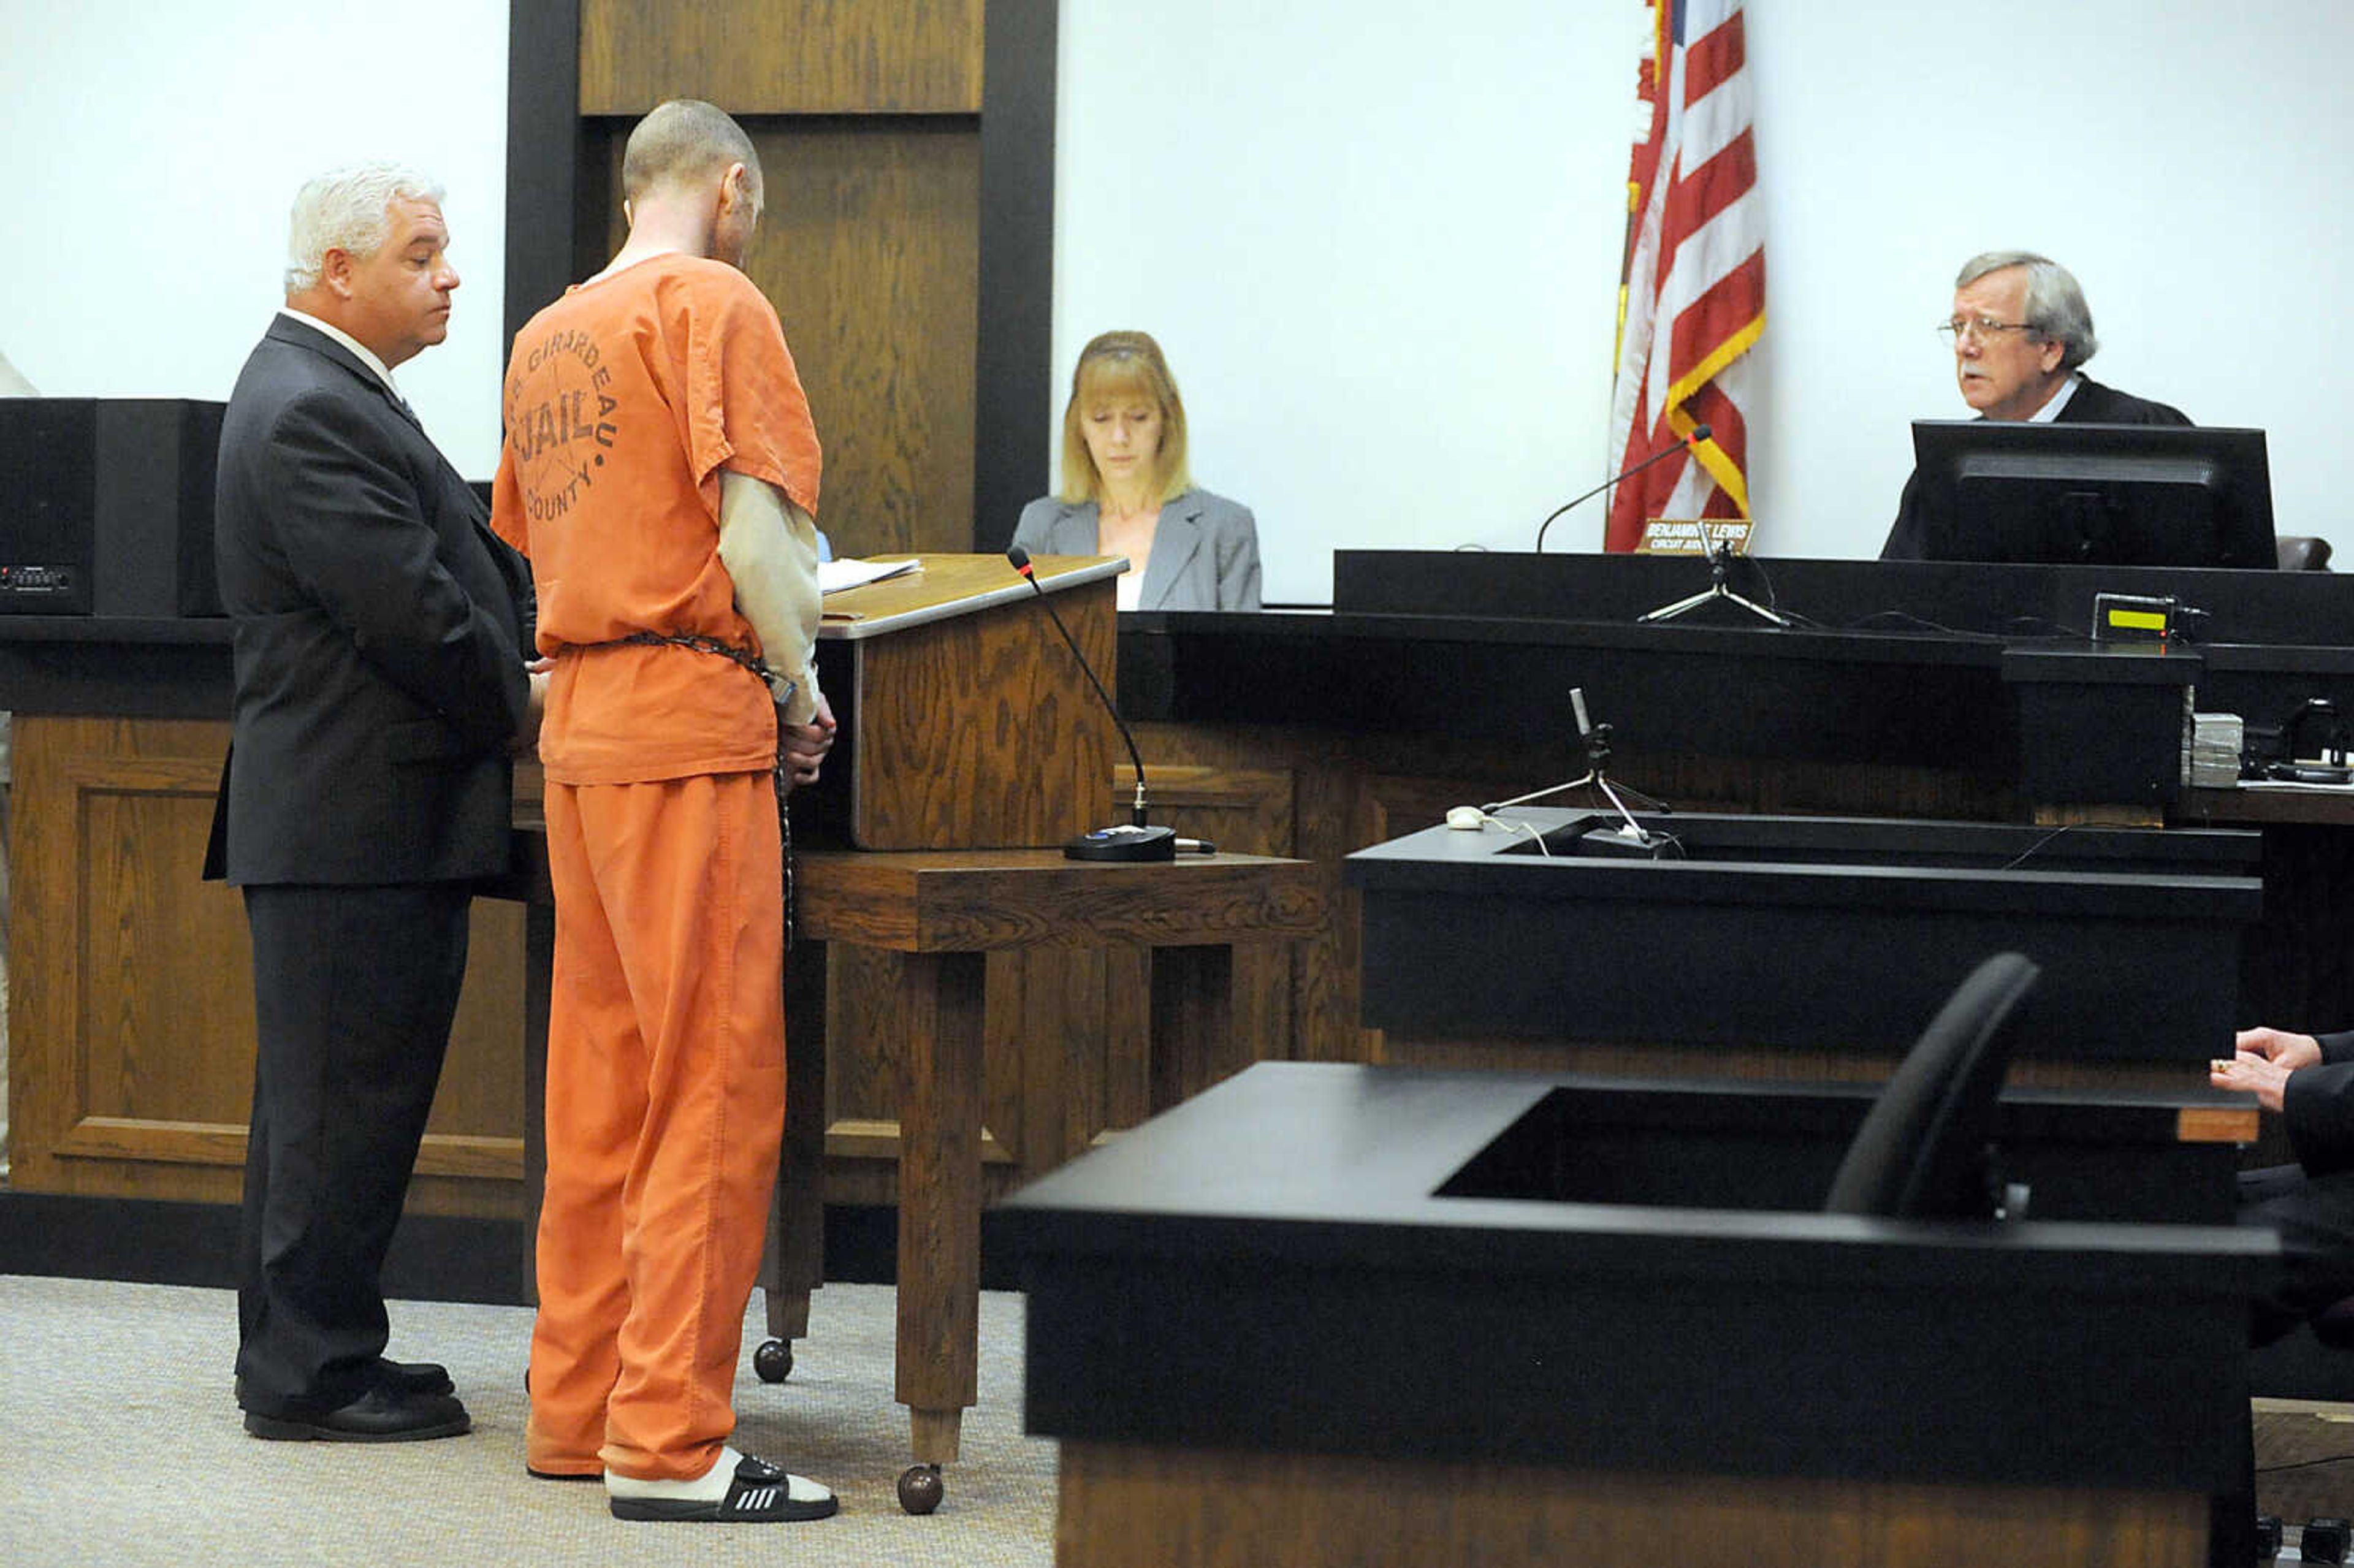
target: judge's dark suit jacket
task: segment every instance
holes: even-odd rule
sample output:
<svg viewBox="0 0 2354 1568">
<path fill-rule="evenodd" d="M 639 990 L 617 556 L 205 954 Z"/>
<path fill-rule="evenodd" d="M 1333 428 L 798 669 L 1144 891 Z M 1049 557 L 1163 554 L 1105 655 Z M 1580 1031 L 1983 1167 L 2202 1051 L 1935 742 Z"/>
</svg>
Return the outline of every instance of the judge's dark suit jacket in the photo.
<svg viewBox="0 0 2354 1568">
<path fill-rule="evenodd" d="M 2194 422 L 2175 408 L 2128 395 L 2084 376 L 2074 394 L 2054 417 L 2054 422 L 2188 426 Z M 1898 515 L 1880 554 L 1882 560 L 1916 560 L 1925 558 L 1927 524 L 1923 514 L 1920 479 L 1917 468 L 1903 490 Z"/>
<path fill-rule="evenodd" d="M 232 884 L 394 884 L 466 879 L 505 873 L 512 858 L 510 744 L 525 715 L 531 601 L 527 565 L 490 532 L 481 503 L 381 380 L 341 345 L 305 324 L 280 315 L 248 361 L 225 416 L 217 485 L 216 555 L 224 605 L 235 621 L 236 705 L 232 758 L 224 791 L 226 874 Z"/>
<path fill-rule="evenodd" d="M 1260 563 L 1254 515 L 1246 506 L 1204 491 L 1192 488 L 1162 506 L 1137 602 L 1140 610 L 1257 610 L 1261 608 Z M 1073 504 L 1050 496 L 1031 503 L 1021 514 L 1013 541 L 1033 554 L 1097 555 L 1099 511 L 1095 503 Z"/>
</svg>

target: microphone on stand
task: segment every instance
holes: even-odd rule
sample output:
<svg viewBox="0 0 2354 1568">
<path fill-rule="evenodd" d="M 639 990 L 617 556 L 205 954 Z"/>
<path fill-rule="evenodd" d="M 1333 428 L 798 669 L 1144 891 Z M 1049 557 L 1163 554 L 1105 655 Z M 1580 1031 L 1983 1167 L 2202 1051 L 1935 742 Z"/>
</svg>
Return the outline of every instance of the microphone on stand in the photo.
<svg viewBox="0 0 2354 1568">
<path fill-rule="evenodd" d="M 1132 733 L 1038 580 L 1026 550 L 1015 544 L 1004 552 L 1009 563 L 1033 588 L 1126 743 L 1138 780 L 1129 821 L 1097 829 L 1066 843 L 1063 853 L 1073 860 L 1127 862 L 1161 862 L 1173 860 L 1181 842 L 1172 828 L 1148 824 L 1145 770 Z M 1208 852 L 1210 846 L 1189 840 L 1184 847 Z"/>
<path fill-rule="evenodd" d="M 1712 432 L 1709 425 L 1702 423 L 1695 426 L 1690 434 L 1674 445 L 1659 451 L 1560 506 L 1541 524 L 1534 546 L 1536 554 L 1543 551 L 1545 531 L 1562 515 L 1595 496 L 1651 466 L 1710 439 Z"/>
</svg>

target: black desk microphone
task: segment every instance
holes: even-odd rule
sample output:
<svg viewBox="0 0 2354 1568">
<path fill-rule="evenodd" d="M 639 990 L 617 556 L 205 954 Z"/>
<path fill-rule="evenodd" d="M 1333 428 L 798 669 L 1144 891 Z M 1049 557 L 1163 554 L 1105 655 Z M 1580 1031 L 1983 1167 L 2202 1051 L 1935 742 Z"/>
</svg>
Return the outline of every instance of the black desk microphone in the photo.
<svg viewBox="0 0 2354 1568">
<path fill-rule="evenodd" d="M 1676 444 L 1657 453 L 1558 507 L 1540 524 L 1534 547 L 1536 553 L 1542 553 L 1546 531 L 1556 519 L 1594 496 L 1651 466 L 1709 439 L 1713 434 L 1709 424 L 1696 424 L 1691 432 Z"/>
<path fill-rule="evenodd" d="M 1066 843 L 1063 853 L 1074 860 L 1124 862 L 1159 862 L 1173 860 L 1180 842 L 1173 828 L 1148 825 L 1146 775 L 1132 733 L 1040 583 L 1026 551 L 1016 544 L 1004 552 L 1010 564 L 1032 587 L 1125 741 L 1138 779 L 1129 822 L 1097 829 Z"/>
</svg>

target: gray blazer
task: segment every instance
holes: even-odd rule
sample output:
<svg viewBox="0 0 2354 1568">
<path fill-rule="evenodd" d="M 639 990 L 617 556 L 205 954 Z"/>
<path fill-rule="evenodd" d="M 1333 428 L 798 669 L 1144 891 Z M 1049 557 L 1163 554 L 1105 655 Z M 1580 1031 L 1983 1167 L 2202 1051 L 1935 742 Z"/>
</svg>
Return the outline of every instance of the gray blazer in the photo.
<svg viewBox="0 0 2354 1568">
<path fill-rule="evenodd" d="M 1260 566 L 1255 520 L 1248 508 L 1195 487 L 1163 504 L 1145 567 L 1138 608 L 1143 610 L 1258 610 L 1261 607 Z M 1031 503 L 1022 513 L 1012 542 L 1032 553 L 1046 555 L 1096 555 L 1098 550 L 1098 507 L 1093 503 L 1073 505 L 1050 495 Z"/>
</svg>

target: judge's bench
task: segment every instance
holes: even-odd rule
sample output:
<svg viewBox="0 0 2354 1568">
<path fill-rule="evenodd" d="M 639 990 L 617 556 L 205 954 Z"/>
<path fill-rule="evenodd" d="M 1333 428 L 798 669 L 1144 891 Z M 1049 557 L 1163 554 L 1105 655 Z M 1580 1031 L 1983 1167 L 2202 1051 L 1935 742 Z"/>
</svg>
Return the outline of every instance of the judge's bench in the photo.
<svg viewBox="0 0 2354 1568">
<path fill-rule="evenodd" d="M 2354 922 L 2342 917 L 2354 868 L 2348 792 L 2187 789 L 2180 768 L 2185 708 L 2240 713 L 2253 733 L 2279 728 L 2315 698 L 2354 709 L 2354 584 L 2334 574 L 2172 571 L 1791 560 L 1738 563 L 1743 591 L 1806 618 L 1788 630 L 1715 609 L 1647 626 L 1638 617 L 1704 582 L 1705 565 L 1686 557 L 1340 552 L 1331 612 L 1119 616 L 1114 686 L 1143 748 L 1155 818 L 1231 852 L 1310 862 L 1321 912 L 1306 938 L 1236 948 L 1230 997 L 1254 1057 L 1375 1061 L 1384 1046 L 1363 1021 L 1359 895 L 1343 884 L 1346 855 L 1438 822 L 1451 805 L 1496 801 L 1577 777 L 1588 761 L 1568 701 L 1574 688 L 1612 731 L 1611 777 L 1676 810 L 2038 824 L 2250 826 L 2261 836 L 2262 908 L 2241 946 L 2237 1022 L 2329 1028 L 2354 1015 Z M 13 818 L 12 1182 L 16 1191 L 230 1202 L 236 1191 L 250 1025 L 241 917 L 228 891 L 196 881 L 227 728 L 228 625 L 202 616 L 0 615 L 0 705 L 17 714 Z M 1053 1116 L 1004 1106 L 983 1149 L 994 1192 L 1150 1107 L 1129 1086 L 1150 1071 L 1151 980 L 1143 948 L 990 956 L 990 1070 L 1001 1079 L 1064 1074 Z M 524 917 L 515 906 L 484 904 L 454 1052 L 412 1202 L 420 1212 L 514 1217 L 524 1212 Z M 2159 650 L 2095 644 L 2086 633 L 2094 593 L 2167 593 L 2207 611 L 2201 638 Z M 896 1152 L 882 1112 L 855 1106 L 828 1158 L 827 1195 L 838 1204 L 891 1202 Z M 1132 791 L 1129 766 L 1110 762 L 1096 816 L 1109 821 Z M 836 968 L 834 1015 L 867 981 Z M 1079 1068 L 1037 1042 L 1092 1041 Z"/>
</svg>

